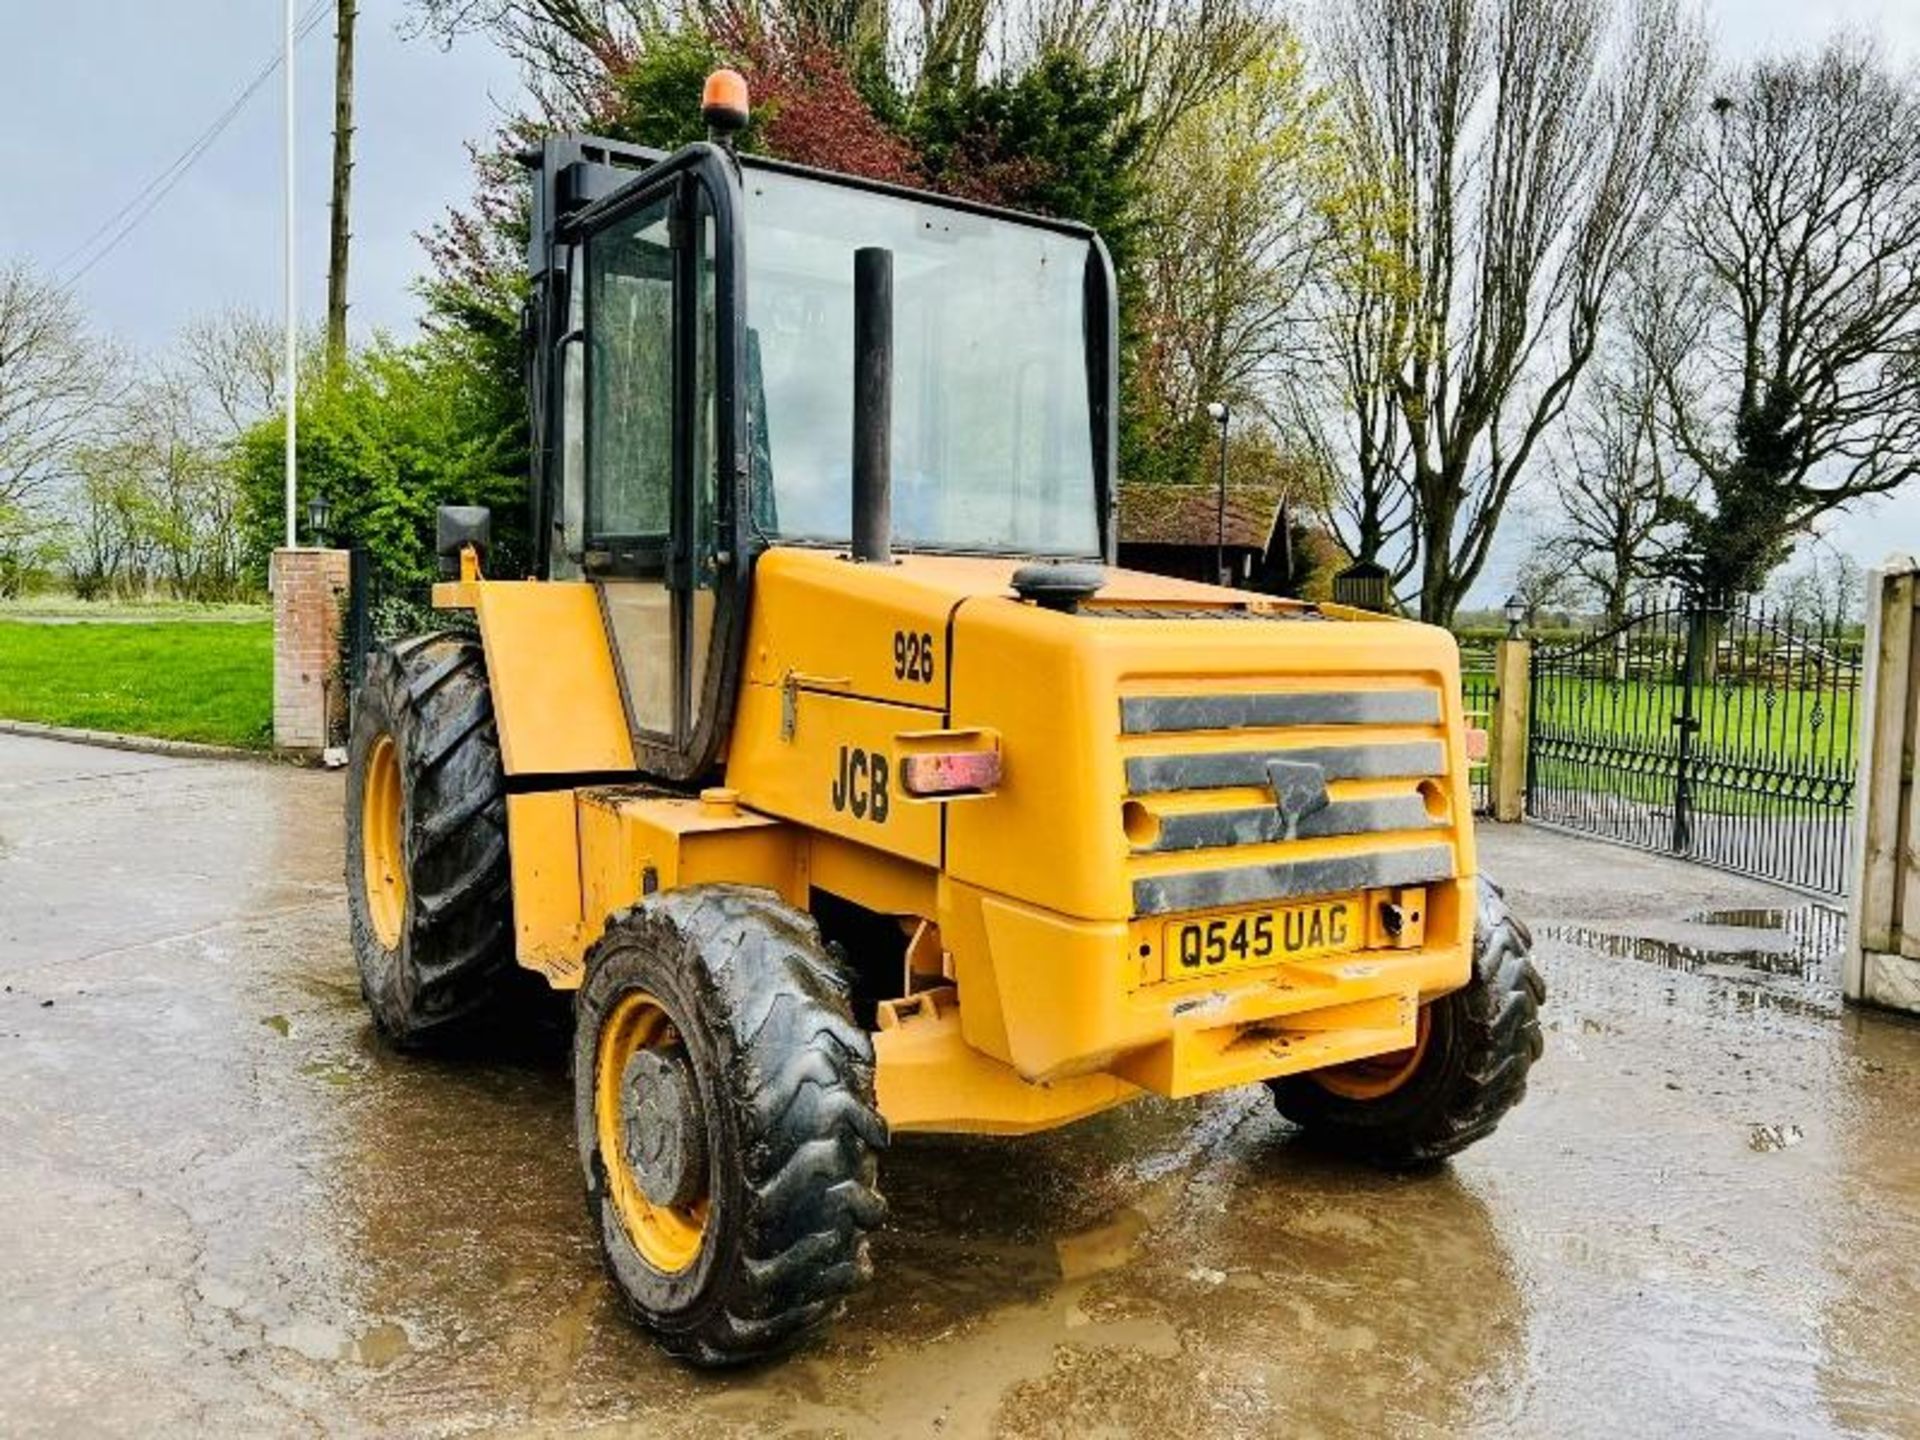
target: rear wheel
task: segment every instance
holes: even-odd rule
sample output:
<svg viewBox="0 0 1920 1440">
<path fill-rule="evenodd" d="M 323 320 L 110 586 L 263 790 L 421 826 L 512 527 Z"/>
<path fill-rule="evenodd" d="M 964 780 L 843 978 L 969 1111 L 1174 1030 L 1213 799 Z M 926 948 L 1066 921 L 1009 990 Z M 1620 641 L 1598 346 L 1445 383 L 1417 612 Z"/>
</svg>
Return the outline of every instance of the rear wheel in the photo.
<svg viewBox="0 0 1920 1440">
<path fill-rule="evenodd" d="M 588 1199 L 607 1270 L 635 1315 L 673 1354 L 708 1367 L 743 1363 L 787 1351 L 821 1330 L 871 1273 L 866 1236 L 886 1212 L 876 1185 L 877 1154 L 888 1138 L 874 1100 L 872 1040 L 851 1016 L 845 975 L 822 946 L 814 921 L 766 892 L 731 886 L 705 886 L 658 896 L 616 916 L 591 954 L 578 1000 L 574 1062 L 577 1134 Z"/>
<path fill-rule="evenodd" d="M 1473 974 L 1467 986 L 1421 1008 L 1414 1045 L 1406 1051 L 1268 1082 L 1279 1111 L 1318 1144 L 1391 1168 L 1418 1168 L 1439 1162 L 1492 1132 L 1503 1115 L 1524 1097 L 1528 1071 L 1544 1050 L 1537 1009 L 1546 999 L 1545 984 L 1531 960 L 1531 933 L 1508 910 L 1500 890 L 1483 878 L 1479 883 Z"/>
<path fill-rule="evenodd" d="M 483 655 L 477 639 L 442 634 L 409 639 L 371 658 L 364 683 L 355 698 L 346 798 L 347 884 L 352 935 L 364 996 L 380 1033 L 402 1046 L 423 1046 L 468 1032 L 515 976 L 503 775 Z"/>
</svg>

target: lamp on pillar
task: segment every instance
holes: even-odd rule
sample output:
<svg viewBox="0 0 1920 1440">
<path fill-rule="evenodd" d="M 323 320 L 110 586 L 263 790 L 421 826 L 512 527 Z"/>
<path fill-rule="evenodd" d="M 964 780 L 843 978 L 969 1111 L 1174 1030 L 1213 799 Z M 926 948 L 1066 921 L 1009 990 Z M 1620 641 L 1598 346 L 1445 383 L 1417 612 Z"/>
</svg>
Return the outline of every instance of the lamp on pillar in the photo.
<svg viewBox="0 0 1920 1440">
<path fill-rule="evenodd" d="M 1504 603 L 1503 610 L 1508 627 L 1507 639 L 1521 639 L 1522 629 L 1527 617 L 1527 603 L 1522 597 L 1515 593 L 1510 595 Z"/>
<path fill-rule="evenodd" d="M 309 499 L 307 505 L 308 528 L 311 541 L 315 548 L 324 548 L 330 528 L 331 502 L 323 492 L 315 492 Z"/>
</svg>

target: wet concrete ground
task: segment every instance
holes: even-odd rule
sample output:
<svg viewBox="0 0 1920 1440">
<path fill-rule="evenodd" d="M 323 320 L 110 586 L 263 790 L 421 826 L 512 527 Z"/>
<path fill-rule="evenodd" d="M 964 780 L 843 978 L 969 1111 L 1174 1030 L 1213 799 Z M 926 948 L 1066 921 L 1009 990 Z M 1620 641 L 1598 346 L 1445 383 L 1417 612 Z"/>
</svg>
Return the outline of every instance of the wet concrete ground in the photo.
<svg viewBox="0 0 1920 1440">
<path fill-rule="evenodd" d="M 1385 1178 L 1306 1154 L 1256 1089 L 1186 1105 L 1146 1104 L 1037 1140 L 902 1140 L 882 1168 L 894 1215 L 876 1244 L 877 1280 L 827 1342 L 789 1363 L 742 1376 L 700 1377 L 663 1360 L 622 1317 L 595 1263 L 570 1146 L 570 1090 L 556 1057 L 461 1063 L 399 1060 L 375 1045 L 357 999 L 340 889 L 340 777 L 253 764 L 171 760 L 0 736 L 0 1434 L 306 1433 L 760 1435 L 1920 1434 L 1920 1028 L 1840 1010 L 1830 963 L 1839 928 L 1793 896 L 1691 867 L 1530 829 L 1485 832 L 1484 859 L 1534 925 L 1550 986 L 1548 1050 L 1528 1100 L 1491 1139 L 1433 1177 Z"/>
</svg>

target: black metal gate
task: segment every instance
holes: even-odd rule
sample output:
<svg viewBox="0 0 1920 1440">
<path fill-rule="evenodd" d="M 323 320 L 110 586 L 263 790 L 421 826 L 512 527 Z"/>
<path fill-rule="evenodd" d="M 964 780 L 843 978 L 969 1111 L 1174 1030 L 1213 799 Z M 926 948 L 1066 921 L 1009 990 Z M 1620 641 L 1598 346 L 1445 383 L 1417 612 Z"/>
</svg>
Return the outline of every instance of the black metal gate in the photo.
<svg viewBox="0 0 1920 1440">
<path fill-rule="evenodd" d="M 1531 675 L 1527 810 L 1537 820 L 1819 893 L 1840 894 L 1847 880 L 1861 642 L 1839 628 L 1769 614 L 1757 603 L 1718 604 L 1683 598 L 1659 604 L 1623 624 L 1572 644 L 1534 649 Z"/>
<path fill-rule="evenodd" d="M 430 588 L 425 581 L 409 585 L 398 582 L 366 548 L 355 545 L 350 548 L 350 581 L 339 630 L 340 664 L 350 697 L 358 692 L 372 654 L 385 645 L 408 636 L 440 630 L 470 629 L 472 623 L 463 612 L 437 611 L 431 607 Z"/>
<path fill-rule="evenodd" d="M 1485 733 L 1492 727 L 1497 702 L 1497 685 L 1494 671 L 1495 651 L 1490 644 L 1475 644 L 1462 640 L 1460 650 L 1460 660 L 1464 713 L 1469 726 Z M 1476 755 L 1470 754 L 1469 776 L 1473 813 L 1481 816 L 1493 814 L 1492 780 L 1489 757 L 1484 751 Z"/>
</svg>

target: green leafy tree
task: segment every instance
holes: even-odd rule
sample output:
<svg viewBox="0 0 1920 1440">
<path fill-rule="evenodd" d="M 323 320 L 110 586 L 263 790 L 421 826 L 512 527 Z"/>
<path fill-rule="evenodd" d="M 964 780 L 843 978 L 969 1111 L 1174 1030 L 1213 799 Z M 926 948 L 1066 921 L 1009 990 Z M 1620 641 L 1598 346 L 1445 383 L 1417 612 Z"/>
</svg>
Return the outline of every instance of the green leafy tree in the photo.
<svg viewBox="0 0 1920 1440">
<path fill-rule="evenodd" d="M 524 432 L 516 425 L 503 426 L 471 353 L 456 337 L 434 336 L 408 347 L 383 339 L 351 358 L 331 383 L 302 394 L 297 457 L 306 497 L 319 493 L 330 500 L 335 535 L 367 549 L 387 583 L 406 591 L 422 592 L 435 576 L 434 533 L 436 509 L 443 504 L 489 504 L 495 513 L 493 569 L 514 574 L 526 556 Z M 263 558 L 282 539 L 284 419 L 276 416 L 249 430 L 239 446 L 245 523 L 251 554 Z"/>
<path fill-rule="evenodd" d="M 925 87 L 906 126 L 930 184 L 938 190 L 1079 221 L 1100 230 L 1120 269 L 1129 270 L 1138 235 L 1144 179 L 1139 166 L 1146 131 L 1135 117 L 1136 99 L 1117 64 L 1097 64 L 1063 51 L 1046 54 L 1025 71 L 969 86 L 957 72 Z"/>
<path fill-rule="evenodd" d="M 1164 136 L 1145 175 L 1133 318 L 1136 336 L 1128 372 L 1128 408 L 1137 428 L 1129 479 L 1187 481 L 1203 478 L 1215 437 L 1205 406 L 1217 400 L 1229 404 L 1240 425 L 1270 432 L 1266 449 L 1279 458 L 1287 376 L 1301 357 L 1300 302 L 1321 251 L 1325 225 L 1316 211 L 1316 174 L 1326 163 L 1328 143 L 1321 92 L 1308 79 L 1305 51 L 1291 31 L 1275 26 L 1238 74 L 1209 100 L 1194 107 Z"/>
</svg>

